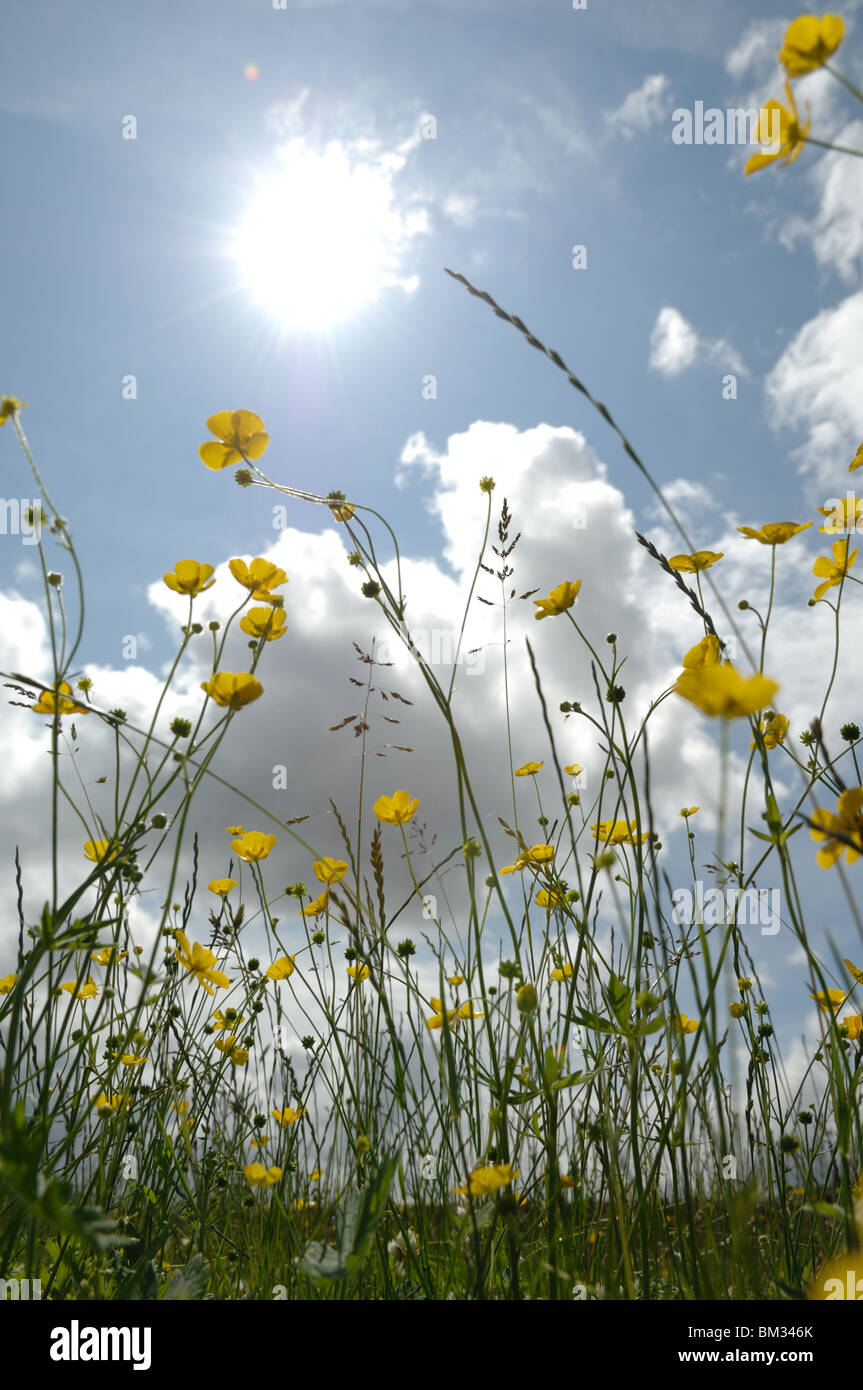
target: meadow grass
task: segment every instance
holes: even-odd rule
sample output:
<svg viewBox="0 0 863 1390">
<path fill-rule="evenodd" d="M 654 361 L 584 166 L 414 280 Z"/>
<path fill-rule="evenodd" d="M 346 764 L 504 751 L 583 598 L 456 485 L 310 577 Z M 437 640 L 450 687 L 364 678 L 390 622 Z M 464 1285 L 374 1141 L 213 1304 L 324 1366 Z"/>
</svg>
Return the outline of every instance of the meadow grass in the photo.
<svg viewBox="0 0 863 1390">
<path fill-rule="evenodd" d="M 375 704 L 407 705 L 376 650 L 356 647 L 362 709 L 334 729 L 353 734 L 362 758 L 359 803 L 349 811 L 333 801 L 326 845 L 219 775 L 219 748 L 264 688 L 268 643 L 283 638 L 285 573 L 264 559 L 230 562 L 240 601 L 225 624 L 196 622 L 195 601 L 212 586 L 212 566 L 180 560 L 165 582 L 189 602 L 177 655 L 146 728 L 99 704 L 91 680 L 74 677 L 83 632 L 84 584 L 70 529 L 45 488 L 11 396 L 3 404 L 39 490 L 38 541 L 53 669 L 49 684 L 5 671 L 15 718 L 44 717 L 50 754 L 51 830 L 44 849 L 49 888 L 34 922 L 24 908 L 40 890 L 17 853 L 18 930 L 0 960 L 0 1277 L 41 1279 L 43 1297 L 59 1299 L 728 1300 L 831 1298 L 829 1279 L 863 1278 L 863 1137 L 860 1118 L 863 971 L 846 956 L 825 962 L 809 940 L 801 861 L 839 878 L 849 907 L 845 949 L 859 960 L 863 928 L 847 870 L 863 850 L 863 794 L 857 725 L 832 726 L 826 715 L 838 664 L 841 611 L 857 581 L 846 535 L 816 567 L 818 599 L 835 609 L 835 659 L 810 727 L 793 743 L 765 664 L 779 553 L 805 523 L 751 529 L 765 551 L 765 602 L 735 607 L 711 574 L 718 556 L 698 549 L 605 405 L 518 319 L 458 274 L 454 276 L 556 366 L 618 434 L 624 451 L 659 499 L 686 549 L 668 558 L 639 533 L 660 585 L 674 585 L 705 633 L 641 718 L 629 715 L 618 638 L 584 631 L 573 613 L 582 580 L 569 574 L 545 597 L 513 589 L 514 520 L 485 477 L 486 519 L 450 665 L 435 662 L 411 636 L 397 539 L 381 514 L 336 492 L 322 497 L 275 482 L 260 465 L 270 439 L 252 411 L 217 413 L 200 456 L 213 471 L 239 464 L 236 481 L 325 507 L 348 537 L 361 592 L 411 654 L 452 748 L 451 817 L 431 845 L 417 817 L 423 788 L 382 792 L 368 740 Z M 649 722 L 667 701 L 695 704 L 719 732 L 720 819 L 712 854 L 712 911 L 696 896 L 698 807 L 682 807 L 690 877 L 673 885 L 655 822 L 649 760 Z M 497 586 L 511 797 L 494 824 L 511 845 L 511 863 L 500 864 L 483 813 L 482 775 L 468 765 L 455 714 L 456 678 L 469 612 Z M 801 1002 L 815 995 L 822 1023 L 802 1076 L 789 1083 L 747 936 L 765 882 L 780 885 L 782 931 L 801 956 Z M 512 608 L 521 602 L 588 651 L 591 697 L 550 708 L 531 641 L 524 652 L 536 698 L 532 711 L 510 708 Z M 231 827 L 223 864 L 204 863 L 194 826 L 197 793 L 215 783 L 231 790 L 256 828 Z M 162 705 L 196 640 L 212 643 L 212 669 L 196 719 L 167 719 Z M 601 775 L 588 792 L 557 752 L 564 718 L 600 753 Z M 97 799 L 77 773 L 77 752 L 108 734 L 113 757 L 109 794 Z M 286 836 L 308 856 L 308 879 L 274 895 L 266 882 Z M 515 768 L 512 728 L 539 711 L 546 757 Z M 149 891 L 162 906 L 145 948 L 135 938 L 128 913 Z M 247 671 L 225 671 L 222 653 L 235 624 L 251 639 Z M 76 590 L 73 619 L 48 556 L 49 541 L 65 553 Z M 62 855 L 77 825 L 87 868 L 72 885 Z M 731 746 L 748 758 L 740 804 L 729 804 Z M 739 672 L 726 658 L 732 635 L 743 658 Z M 674 897 L 682 886 L 695 895 L 682 913 Z M 782 795 L 778 769 L 795 785 Z"/>
</svg>

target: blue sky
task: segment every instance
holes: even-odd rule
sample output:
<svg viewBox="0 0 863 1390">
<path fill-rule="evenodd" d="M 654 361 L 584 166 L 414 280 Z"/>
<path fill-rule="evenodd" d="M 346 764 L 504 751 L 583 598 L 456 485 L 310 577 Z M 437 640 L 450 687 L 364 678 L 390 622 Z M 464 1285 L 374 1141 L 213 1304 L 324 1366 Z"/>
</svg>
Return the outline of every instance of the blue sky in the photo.
<svg viewBox="0 0 863 1390">
<path fill-rule="evenodd" d="M 743 178 L 744 147 L 673 145 L 672 110 L 692 106 L 751 106 L 782 93 L 776 50 L 793 12 L 781 3 L 714 5 L 711 0 L 591 0 L 583 11 L 563 2 L 291 3 L 283 10 L 245 0 L 147 4 L 7 0 L 0 91 L 7 168 L 0 387 L 31 402 L 22 420 L 51 492 L 71 524 L 88 583 L 83 663 L 100 671 L 103 691 L 128 708 L 171 656 L 177 610 L 158 592 L 161 573 L 186 556 L 218 564 L 283 546 L 299 646 L 283 668 L 289 691 L 303 669 L 295 709 L 346 701 L 354 612 L 342 604 L 339 540 L 326 511 L 288 502 L 288 536 L 272 529 L 272 497 L 205 469 L 196 455 L 213 411 L 254 409 L 272 436 L 265 465 L 280 482 L 324 493 L 335 487 L 385 513 L 412 562 L 416 612 L 440 616 L 470 560 L 468 484 L 491 472 L 521 504 L 523 587 L 543 590 L 579 573 L 596 596 L 595 629 L 632 636 L 636 688 L 673 676 L 674 655 L 699 639 L 695 620 L 636 554 L 631 529 L 646 530 L 668 554 L 681 548 L 613 436 L 552 367 L 443 272 L 450 265 L 524 319 L 610 407 L 661 484 L 669 486 L 699 547 L 731 548 L 723 579 L 728 603 L 763 592 L 765 551 L 734 536 L 737 524 L 815 517 L 814 509 L 845 490 L 847 464 L 863 432 L 860 170 L 809 148 L 796 165 Z M 382 177 L 392 221 L 390 285 L 344 319 L 297 328 L 271 312 L 230 253 L 231 239 L 291 145 L 319 155 L 327 145 Z M 811 717 L 830 643 L 827 613 L 805 609 L 814 556 L 827 548 L 813 530 L 781 555 L 787 588 L 777 611 L 777 667 L 796 675 L 797 729 Z M 31 609 L 40 593 L 31 553 L 4 536 L 0 559 L 7 618 L 4 661 L 44 675 L 45 648 Z M 813 133 L 861 144 L 854 102 L 822 72 L 797 85 L 814 111 Z M 709 730 L 691 723 L 692 750 L 681 759 L 673 727 L 659 753 L 671 805 L 712 798 L 686 785 L 685 767 L 716 768 Z M 570 478 L 599 489 L 583 535 L 539 491 Z M 840 672 L 834 724 L 859 716 L 860 661 L 852 651 Z M 549 636 L 545 652 L 555 699 L 572 696 L 585 668 L 567 663 Z M 0 438 L 5 495 L 33 495 L 9 429 Z M 858 3 L 843 5 L 848 32 L 840 66 L 860 80 Z M 321 746 L 306 763 L 293 749 L 295 783 L 309 799 L 315 766 L 339 773 Z M 348 274 L 360 230 L 348 215 L 330 229 Z M 330 618 L 327 650 L 303 607 Z M 140 640 L 135 671 L 121 657 L 126 634 Z M 737 375 L 737 399 L 722 399 L 723 376 Z M 615 522 L 605 542 L 593 528 L 602 514 Z M 573 246 L 586 247 L 586 268 L 572 269 Z M 436 399 L 422 398 L 427 374 L 437 378 Z M 137 379 L 134 401 L 121 394 L 128 373 Z M 122 138 L 130 114 L 137 139 Z"/>
</svg>

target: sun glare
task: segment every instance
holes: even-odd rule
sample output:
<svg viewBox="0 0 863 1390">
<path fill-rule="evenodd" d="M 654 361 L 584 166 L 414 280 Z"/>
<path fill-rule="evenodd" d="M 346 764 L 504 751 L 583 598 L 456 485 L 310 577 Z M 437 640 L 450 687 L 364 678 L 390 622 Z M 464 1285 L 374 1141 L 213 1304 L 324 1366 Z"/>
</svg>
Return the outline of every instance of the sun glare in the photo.
<svg viewBox="0 0 863 1390">
<path fill-rule="evenodd" d="M 259 189 L 247 216 L 235 235 L 234 252 L 240 265 L 244 283 L 283 326 L 322 330 L 374 300 L 383 286 L 394 283 L 412 288 L 395 273 L 402 241 L 418 229 L 394 207 L 390 171 L 385 167 L 355 162 L 336 141 L 318 153 L 297 138 L 282 150 L 282 170 Z"/>
</svg>

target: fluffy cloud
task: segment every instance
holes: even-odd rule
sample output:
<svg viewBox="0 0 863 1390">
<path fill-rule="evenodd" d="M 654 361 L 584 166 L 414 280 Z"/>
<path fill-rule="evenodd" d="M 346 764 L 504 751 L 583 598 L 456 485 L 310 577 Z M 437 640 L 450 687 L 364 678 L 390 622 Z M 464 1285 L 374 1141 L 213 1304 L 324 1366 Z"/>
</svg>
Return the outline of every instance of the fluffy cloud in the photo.
<svg viewBox="0 0 863 1390">
<path fill-rule="evenodd" d="M 414 435 L 401 454 L 403 485 L 421 490 L 441 529 L 441 558 L 388 561 L 386 580 L 405 594 L 407 623 L 446 687 L 457 655 L 454 707 L 477 804 L 499 865 L 512 862 L 512 847 L 497 816 L 518 824 L 530 844 L 540 833 L 533 785 L 518 782 L 514 808 L 507 749 L 506 708 L 510 708 L 514 763 L 546 759 L 540 786 L 552 816 L 557 793 L 548 738 L 525 643 L 533 647 L 561 764 L 578 761 L 586 768 L 581 806 L 588 821 L 631 812 L 603 781 L 605 737 L 584 719 L 557 712 L 561 700 L 578 700 L 600 720 L 609 716 L 601 681 L 597 700 L 593 665 L 611 657 L 605 634 L 615 631 L 626 695 L 623 711 L 631 739 L 654 700 L 674 681 L 683 652 L 700 638 L 702 626 L 679 591 L 633 538 L 636 520 L 624 494 L 580 432 L 544 425 L 523 431 L 502 423 L 477 422 L 438 449 L 423 435 Z M 193 806 L 187 830 L 199 836 L 199 883 L 227 872 L 230 850 L 224 827 L 238 823 L 279 834 L 279 846 L 263 868 L 289 941 L 298 941 L 297 905 L 281 898 L 284 883 L 309 881 L 312 855 L 345 854 L 330 796 L 354 836 L 361 790 L 365 860 L 375 797 L 403 787 L 421 798 L 422 840 L 411 841 L 422 874 L 454 850 L 444 882 L 455 913 L 444 924 L 456 944 L 464 928 L 457 906 L 463 889 L 462 828 L 454 809 L 455 761 L 445 726 L 414 663 L 388 628 L 375 601 L 360 595 L 360 573 L 347 563 L 347 536 L 334 526 L 320 534 L 287 528 L 267 554 L 291 576 L 285 591 L 288 635 L 265 650 L 258 669 L 265 695 L 236 715 L 207 782 Z M 681 806 L 698 804 L 698 864 L 712 860 L 719 796 L 717 730 L 695 710 L 668 695 L 650 717 L 650 797 L 671 875 L 683 873 Z M 806 608 L 815 538 L 807 534 L 783 549 L 766 668 L 782 684 L 781 705 L 796 735 L 819 709 L 832 654 L 831 614 Z M 26 920 L 38 914 L 49 879 L 49 770 L 45 720 L 15 707 L 0 730 L 2 843 L 22 845 Z M 697 520 L 700 543 L 726 553 L 721 567 L 703 578 L 705 599 L 725 637 L 730 635 L 737 597 L 764 604 L 770 554 L 736 532 L 738 518 L 721 518 L 710 495 L 671 483 Z M 162 738 L 175 714 L 194 718 L 213 657 L 208 621 L 225 621 L 241 596 L 224 559 L 213 587 L 195 605 L 204 630 L 191 644 L 156 726 Z M 95 718 L 77 719 L 77 743 L 64 743 L 60 767 L 75 799 L 110 826 L 114 794 L 113 736 Z M 13 594 L 2 601 L 2 669 L 47 673 L 45 630 L 33 603 Z M 123 706 L 132 725 L 145 728 L 165 674 L 138 667 L 87 669 L 99 707 Z M 501 549 L 497 527 L 504 496 L 510 509 L 511 575 L 502 581 L 476 566 L 488 506 L 477 480 L 494 475 L 490 540 Z M 563 580 L 583 580 L 574 616 L 597 656 L 592 658 L 565 617 L 536 621 L 528 589 L 543 595 Z M 863 684 L 863 652 L 848 644 L 825 727 L 855 715 L 851 693 Z M 64 888 L 79 880 L 84 828 L 64 805 L 59 868 Z M 815 884 L 815 931 L 831 908 L 832 880 L 815 868 L 810 845 L 801 834 L 802 891 Z M 132 920 L 133 930 L 149 940 L 168 884 L 157 868 Z M 399 835 L 383 828 L 390 901 L 410 895 Z M 754 937 L 750 946 L 781 976 L 793 941 L 787 931 L 776 937 Z M 172 632 L 186 617 L 184 602 L 155 580 L 147 594 Z M 734 806 L 745 776 L 746 736 L 733 730 L 726 791 Z M 421 942 L 429 926 L 413 902 L 398 920 L 397 933 Z M 239 671 L 248 661 L 247 638 L 231 635 L 219 667 Z M 796 771 L 780 754 L 775 775 L 788 792 L 795 788 Z M 8 854 L 0 876 L 7 903 L 15 903 L 14 871 Z M 655 528 L 650 534 L 666 555 L 680 549 L 680 538 Z M 250 950 L 260 943 L 260 925 L 251 914 L 245 929 Z M 0 961 L 13 950 L 14 929 L 8 920 L 0 944 Z M 206 902 L 198 904 L 191 931 L 206 935 Z M 372 668 L 361 656 L 374 648 L 394 666 Z M 729 615 L 726 619 L 709 586 L 717 573 Z M 739 628 L 741 666 L 744 640 L 757 649 L 757 631 Z M 333 731 L 348 716 L 362 714 L 368 728 L 356 735 L 357 720 Z M 482 559 L 495 572 L 502 561 L 487 549 Z M 494 957 L 496 924 L 491 922 L 487 949 Z M 506 635 L 500 603 L 509 602 Z M 466 830 L 478 829 L 469 811 Z"/>
<path fill-rule="evenodd" d="M 857 282 L 863 262 L 863 225 L 859 213 L 863 195 L 863 162 L 835 151 L 820 158 L 810 172 L 809 181 L 818 199 L 817 212 L 810 218 L 799 215 L 793 217 L 785 224 L 779 236 L 783 244 L 791 250 L 801 238 L 810 240 L 818 264 L 827 269 L 832 269 L 847 283 Z M 863 121 L 855 120 L 839 129 L 833 138 L 835 143 L 863 150 Z"/>
<path fill-rule="evenodd" d="M 863 335 L 863 292 L 858 292 L 819 314 L 800 329 L 767 377 L 765 390 L 772 421 L 776 428 L 793 429 L 806 437 L 793 453 L 803 473 L 810 477 L 814 488 L 825 490 L 832 497 L 847 480 L 847 467 L 863 434 L 863 362 L 859 351 Z"/>
<path fill-rule="evenodd" d="M 745 365 L 736 350 L 724 339 L 711 340 L 700 336 L 684 316 L 674 306 L 665 306 L 659 312 L 650 336 L 649 367 L 668 377 L 677 376 L 698 362 L 713 363 L 730 372 L 740 375 L 748 374 Z"/>
</svg>

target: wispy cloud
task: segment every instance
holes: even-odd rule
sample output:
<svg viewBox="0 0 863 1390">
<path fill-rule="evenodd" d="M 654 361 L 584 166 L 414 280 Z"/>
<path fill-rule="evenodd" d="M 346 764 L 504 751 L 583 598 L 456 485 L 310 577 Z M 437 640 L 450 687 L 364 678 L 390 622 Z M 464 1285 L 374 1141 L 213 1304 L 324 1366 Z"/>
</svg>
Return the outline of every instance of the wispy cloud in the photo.
<svg viewBox="0 0 863 1390">
<path fill-rule="evenodd" d="M 700 335 L 688 320 L 674 306 L 665 306 L 659 312 L 650 337 L 649 367 L 667 377 L 675 377 L 696 364 L 712 364 L 738 375 L 747 375 L 747 369 L 740 355 L 725 338 L 710 339 Z"/>
<path fill-rule="evenodd" d="M 665 74 L 654 74 L 646 77 L 640 87 L 628 94 L 620 106 L 612 111 L 604 113 L 604 120 L 611 131 L 628 139 L 657 125 L 668 114 L 669 102 L 670 80 Z"/>
</svg>

